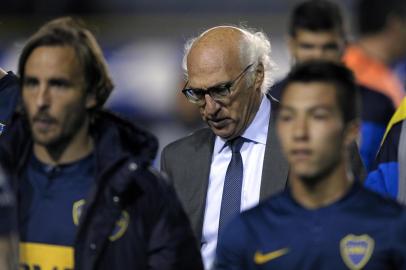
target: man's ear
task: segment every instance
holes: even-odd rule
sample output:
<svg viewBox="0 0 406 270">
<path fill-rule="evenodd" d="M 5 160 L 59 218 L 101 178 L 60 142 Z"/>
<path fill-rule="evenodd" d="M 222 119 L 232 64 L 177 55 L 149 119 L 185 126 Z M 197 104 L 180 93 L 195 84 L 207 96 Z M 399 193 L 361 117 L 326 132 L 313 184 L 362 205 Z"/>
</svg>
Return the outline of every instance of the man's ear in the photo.
<svg viewBox="0 0 406 270">
<path fill-rule="evenodd" d="M 296 59 L 297 43 L 295 37 L 290 35 L 287 35 L 285 39 L 286 39 L 287 47 L 290 59 L 290 62 L 292 66 L 296 63 Z"/>
<path fill-rule="evenodd" d="M 291 35 L 287 35 L 285 39 L 286 39 L 287 47 L 289 51 L 289 53 L 292 57 L 292 55 L 295 50 L 296 44 L 295 40 Z"/>
<path fill-rule="evenodd" d="M 264 78 L 264 67 L 262 63 L 258 63 L 258 64 L 255 71 L 255 76 L 254 89 L 259 89 L 260 91 Z"/>
<path fill-rule="evenodd" d="M 357 144 L 358 145 L 360 145 L 360 119 L 355 119 L 351 121 L 347 124 L 347 125 L 344 132 L 344 142 L 347 148 L 352 142 L 353 144 L 354 140 Z"/>
<path fill-rule="evenodd" d="M 403 19 L 398 16 L 393 15 L 389 16 L 386 22 L 386 31 L 393 34 L 394 35 L 398 36 L 404 29 L 405 26 L 404 19 Z"/>
<path fill-rule="evenodd" d="M 86 99 L 86 109 L 91 109 L 95 107 L 96 107 L 97 101 L 96 102 L 96 97 L 94 93 L 91 92 L 87 94 Z"/>
</svg>

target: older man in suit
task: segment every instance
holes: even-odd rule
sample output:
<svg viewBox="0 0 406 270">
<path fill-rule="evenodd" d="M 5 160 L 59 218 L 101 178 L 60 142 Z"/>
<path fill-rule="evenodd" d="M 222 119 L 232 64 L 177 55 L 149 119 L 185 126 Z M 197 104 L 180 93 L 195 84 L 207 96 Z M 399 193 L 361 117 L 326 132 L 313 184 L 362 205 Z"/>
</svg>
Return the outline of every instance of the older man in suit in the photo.
<svg viewBox="0 0 406 270">
<path fill-rule="evenodd" d="M 219 26 L 208 30 L 186 45 L 185 68 L 188 79 L 183 92 L 189 100 L 199 106 L 202 117 L 209 127 L 201 130 L 168 146 L 163 150 L 161 163 L 162 169 L 173 179 L 175 188 L 192 223 L 195 233 L 202 242 L 202 252 L 207 270 L 211 266 L 217 243 L 217 234 L 232 215 L 258 204 L 259 200 L 284 188 L 288 172 L 287 163 L 282 157 L 274 131 L 274 117 L 277 104 L 272 98 L 264 94 L 272 82 L 271 76 L 272 68 L 270 42 L 263 33 L 249 31 L 235 27 Z"/>
<path fill-rule="evenodd" d="M 190 219 L 197 239 L 201 239 L 201 249 L 206 269 L 210 269 L 214 259 L 218 235 L 233 215 L 256 205 L 263 199 L 285 188 L 288 172 L 288 165 L 282 155 L 278 140 L 275 133 L 274 120 L 278 104 L 272 97 L 265 94 L 272 82 L 271 46 L 267 37 L 262 33 L 229 26 L 219 26 L 208 30 L 185 45 L 184 67 L 188 80 L 183 91 L 189 101 L 199 106 L 202 117 L 209 127 L 198 131 L 169 145 L 163 150 L 161 158 L 161 167 L 173 181 L 177 193 Z M 360 155 L 356 154 L 358 161 Z"/>
</svg>

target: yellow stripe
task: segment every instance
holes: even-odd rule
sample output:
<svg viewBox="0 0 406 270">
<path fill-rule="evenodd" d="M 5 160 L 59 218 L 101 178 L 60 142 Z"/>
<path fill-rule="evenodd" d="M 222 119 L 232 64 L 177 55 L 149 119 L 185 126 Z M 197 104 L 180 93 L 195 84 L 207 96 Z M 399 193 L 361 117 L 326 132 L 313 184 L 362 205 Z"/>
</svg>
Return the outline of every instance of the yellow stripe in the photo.
<svg viewBox="0 0 406 270">
<path fill-rule="evenodd" d="M 39 266 L 41 270 L 66 269 L 73 269 L 74 259 L 73 247 L 53 245 L 33 243 L 22 243 L 19 245 L 20 251 L 20 264 L 28 267 L 28 269 L 34 269 L 34 265 Z"/>
<path fill-rule="evenodd" d="M 399 107 L 394 114 L 391 119 L 386 129 L 385 133 L 383 137 L 382 142 L 383 143 L 389 131 L 395 124 L 400 122 L 405 119 L 406 119 L 406 98 L 404 98 L 401 103 Z"/>
</svg>

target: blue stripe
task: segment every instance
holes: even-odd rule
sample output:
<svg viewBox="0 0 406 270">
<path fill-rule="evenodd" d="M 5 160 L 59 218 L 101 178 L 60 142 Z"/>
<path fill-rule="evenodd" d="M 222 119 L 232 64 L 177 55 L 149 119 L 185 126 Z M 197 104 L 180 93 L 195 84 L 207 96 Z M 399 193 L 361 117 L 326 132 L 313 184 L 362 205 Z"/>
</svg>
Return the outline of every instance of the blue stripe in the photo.
<svg viewBox="0 0 406 270">
<path fill-rule="evenodd" d="M 361 157 L 368 172 L 371 170 L 377 153 L 379 149 L 380 144 L 385 131 L 385 126 L 377 123 L 365 121 L 361 123 L 361 140 L 360 151 Z"/>
<path fill-rule="evenodd" d="M 379 164 L 377 169 L 369 173 L 365 182 L 365 186 L 370 189 L 384 195 L 389 197 L 396 198 L 398 193 L 398 179 L 399 177 L 398 162 L 389 162 L 387 163 L 383 163 Z"/>
</svg>

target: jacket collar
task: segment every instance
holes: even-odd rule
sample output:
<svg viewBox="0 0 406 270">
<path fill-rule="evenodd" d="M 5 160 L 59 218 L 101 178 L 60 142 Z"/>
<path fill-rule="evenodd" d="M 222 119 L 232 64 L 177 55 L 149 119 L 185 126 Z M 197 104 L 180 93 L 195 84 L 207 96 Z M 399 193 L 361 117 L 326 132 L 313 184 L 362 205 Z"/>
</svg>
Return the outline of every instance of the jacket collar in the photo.
<svg viewBox="0 0 406 270">
<path fill-rule="evenodd" d="M 119 162 L 132 156 L 139 165 L 149 166 L 155 157 L 158 146 L 157 139 L 151 134 L 135 126 L 134 124 L 119 117 L 110 112 L 102 110 L 95 112 L 93 121 L 90 126 L 91 133 L 95 141 L 96 168 L 97 172 L 96 179 L 100 178 Z M 5 132 L 2 136 L 0 151 L 2 157 L 2 161 L 6 163 L 6 167 L 10 168 L 9 173 L 13 175 L 17 172 L 22 172 L 32 152 L 32 139 L 27 120 L 22 114 L 16 113 L 13 117 Z"/>
</svg>

